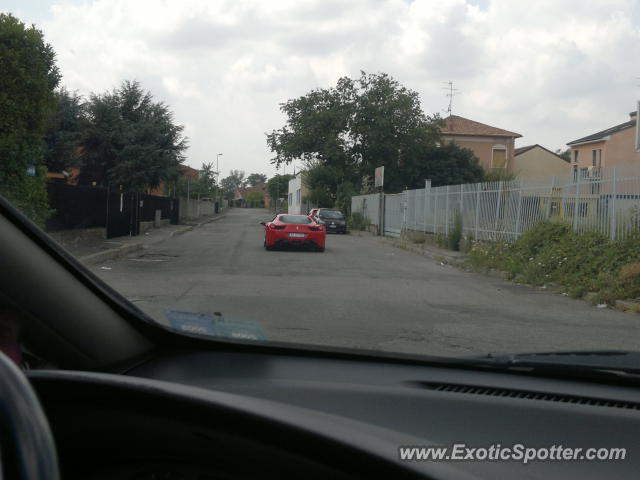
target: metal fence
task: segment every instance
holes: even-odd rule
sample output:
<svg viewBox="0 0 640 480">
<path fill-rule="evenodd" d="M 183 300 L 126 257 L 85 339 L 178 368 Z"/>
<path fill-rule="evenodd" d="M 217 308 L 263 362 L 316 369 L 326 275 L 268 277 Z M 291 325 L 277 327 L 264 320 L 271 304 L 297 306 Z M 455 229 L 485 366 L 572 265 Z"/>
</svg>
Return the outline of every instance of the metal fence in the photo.
<svg viewBox="0 0 640 480">
<path fill-rule="evenodd" d="M 608 235 L 612 239 L 623 238 L 640 227 L 640 165 L 625 165 L 608 168 L 589 168 L 559 176 L 531 179 L 518 179 L 510 181 L 431 187 L 428 182 L 424 189 L 408 190 L 398 194 L 385 194 L 381 202 L 380 195 L 365 195 L 352 197 L 352 212 L 360 212 L 374 225 L 381 225 L 385 235 L 399 236 L 402 230 L 421 231 L 425 233 L 448 235 L 459 215 L 464 233 L 478 239 L 496 241 L 512 241 L 541 220 L 547 220 L 567 223 L 579 232 L 594 231 Z M 383 203 L 384 214 L 380 215 L 378 208 L 369 207 Z"/>
</svg>

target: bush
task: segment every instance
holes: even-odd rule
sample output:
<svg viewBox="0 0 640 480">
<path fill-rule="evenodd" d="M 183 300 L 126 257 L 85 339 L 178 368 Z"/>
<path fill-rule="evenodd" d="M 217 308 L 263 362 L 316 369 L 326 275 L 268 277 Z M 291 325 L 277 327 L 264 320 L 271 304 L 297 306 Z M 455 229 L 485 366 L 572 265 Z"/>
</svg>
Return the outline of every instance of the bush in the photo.
<svg viewBox="0 0 640 480">
<path fill-rule="evenodd" d="M 566 292 L 573 296 L 581 296 L 588 292 L 597 292 L 596 301 L 612 303 L 617 299 L 634 298 L 640 297 L 640 235 L 636 234 L 620 241 L 611 241 L 603 234 L 592 232 L 581 233 L 575 232 L 567 225 L 541 222 L 523 235 L 512 244 L 485 242 L 474 242 L 468 256 L 468 262 L 476 267 L 501 269 L 509 273 L 512 278 L 516 276 L 523 281 L 534 285 L 557 284 L 566 288 Z"/>
<path fill-rule="evenodd" d="M 370 222 L 362 213 L 358 212 L 353 212 L 348 220 L 348 225 L 350 229 L 357 230 L 362 230 L 360 231 L 368 230 Z"/>
</svg>

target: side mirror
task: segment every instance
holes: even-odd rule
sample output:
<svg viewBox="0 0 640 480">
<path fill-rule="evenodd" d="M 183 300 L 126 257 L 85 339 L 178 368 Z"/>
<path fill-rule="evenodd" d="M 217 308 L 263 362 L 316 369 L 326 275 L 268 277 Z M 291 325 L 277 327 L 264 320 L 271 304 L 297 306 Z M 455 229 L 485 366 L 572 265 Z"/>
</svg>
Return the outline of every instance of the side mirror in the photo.
<svg viewBox="0 0 640 480">
<path fill-rule="evenodd" d="M 263 221 L 259 223 L 262 224 L 260 225 L 266 226 L 266 222 Z"/>
</svg>

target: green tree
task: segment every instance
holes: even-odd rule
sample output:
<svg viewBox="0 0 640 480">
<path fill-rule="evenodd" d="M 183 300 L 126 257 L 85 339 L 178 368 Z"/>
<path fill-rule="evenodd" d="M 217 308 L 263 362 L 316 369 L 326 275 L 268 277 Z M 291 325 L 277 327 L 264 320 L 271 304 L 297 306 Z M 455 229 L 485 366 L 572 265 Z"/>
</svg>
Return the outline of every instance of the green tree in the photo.
<svg viewBox="0 0 640 480">
<path fill-rule="evenodd" d="M 246 184 L 249 186 L 254 187 L 257 185 L 267 182 L 267 176 L 263 174 L 257 173 L 253 173 L 248 176 L 246 180 Z"/>
<path fill-rule="evenodd" d="M 288 184 L 289 180 L 293 178 L 293 175 L 288 174 L 286 175 L 279 175 L 279 174 L 268 180 L 267 185 L 267 189 L 269 196 L 273 199 L 282 198 L 286 198 L 288 194 Z"/>
<path fill-rule="evenodd" d="M 82 97 L 63 88 L 55 92 L 56 102 L 56 110 L 50 121 L 45 137 L 45 145 L 46 143 L 44 162 L 49 171 L 58 172 L 70 167 L 80 167 L 82 158 L 82 138 L 87 127 Z"/>
<path fill-rule="evenodd" d="M 125 81 L 118 89 L 100 95 L 92 94 L 87 104 L 88 127 L 83 142 L 85 147 L 83 169 L 81 173 L 81 182 L 103 185 L 110 183 L 134 190 L 142 190 L 158 186 L 162 181 L 173 182 L 178 178 L 179 172 L 178 167 L 184 160 L 183 152 L 187 149 L 187 140 L 182 134 L 184 127 L 174 123 L 173 114 L 164 103 L 154 101 L 152 94 L 143 90 L 138 82 Z"/>
<path fill-rule="evenodd" d="M 248 207 L 253 208 L 255 208 L 260 207 L 264 205 L 264 195 L 260 192 L 249 192 L 246 196 L 245 200 L 246 200 Z"/>
<path fill-rule="evenodd" d="M 46 169 L 43 164 L 43 137 L 56 105 L 54 92 L 60 81 L 60 75 L 55 62 L 55 54 L 51 46 L 45 42 L 42 32 L 34 27 L 27 27 L 11 14 L 0 14 L 0 193 L 33 220 L 42 225 L 50 213 L 46 188 Z"/>
<path fill-rule="evenodd" d="M 245 172 L 238 170 L 231 170 L 229 176 L 221 180 L 220 185 L 223 192 L 224 198 L 230 199 L 234 198 L 236 190 L 245 186 L 246 185 L 245 176 Z"/>
<path fill-rule="evenodd" d="M 463 148 L 453 142 L 447 142 L 440 146 L 434 145 L 425 149 L 419 161 L 413 163 L 407 176 L 407 180 L 400 190 L 406 188 L 411 189 L 424 187 L 424 179 L 430 179 L 433 186 L 454 185 L 468 183 L 474 183 L 483 181 L 485 177 L 485 172 L 471 149 Z M 386 181 L 386 169 L 385 171 L 385 183 Z"/>
<path fill-rule="evenodd" d="M 337 199 L 338 186 L 346 182 L 351 186 L 360 185 L 363 176 L 372 176 L 376 167 L 385 165 L 385 191 L 396 191 L 417 180 L 410 175 L 417 171 L 426 154 L 438 141 L 441 122 L 438 116 L 428 117 L 422 112 L 418 94 L 401 85 L 387 74 L 367 74 L 362 72 L 360 78 L 353 80 L 347 77 L 340 78 L 335 87 L 314 90 L 303 96 L 281 104 L 281 109 L 287 118 L 285 126 L 267 135 L 267 144 L 275 156 L 271 162 L 278 165 L 300 159 L 306 163 L 309 173 L 308 185 L 317 199 Z"/>
<path fill-rule="evenodd" d="M 572 149 L 568 148 L 566 150 L 558 149 L 554 152 L 566 161 L 569 162 L 571 161 L 571 150 Z"/>
</svg>

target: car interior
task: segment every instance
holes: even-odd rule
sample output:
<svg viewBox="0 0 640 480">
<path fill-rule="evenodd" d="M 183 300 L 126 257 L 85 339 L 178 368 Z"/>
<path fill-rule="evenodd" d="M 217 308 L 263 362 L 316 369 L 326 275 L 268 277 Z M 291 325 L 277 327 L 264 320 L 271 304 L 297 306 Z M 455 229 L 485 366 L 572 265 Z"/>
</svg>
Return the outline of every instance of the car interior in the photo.
<svg viewBox="0 0 640 480">
<path fill-rule="evenodd" d="M 0 199 L 0 300 L 4 324 L 18 323 L 19 339 L 3 338 L 4 353 L 19 345 L 20 370 L 3 354 L 0 362 L 1 460 L 4 479 L 122 479 L 397 478 L 468 479 L 475 478 L 637 478 L 640 464 L 638 431 L 640 427 L 640 399 L 637 374 L 588 376 L 524 367 L 504 368 L 500 364 L 475 360 L 416 356 L 213 338 L 177 333 L 153 321 L 80 264 L 5 201 Z M 523 444 L 529 446 L 562 445 L 576 447 L 626 447 L 629 452 L 624 462 L 587 462 L 406 461 L 400 458 L 399 447 L 450 445 L 457 442 L 475 446 Z"/>
</svg>

